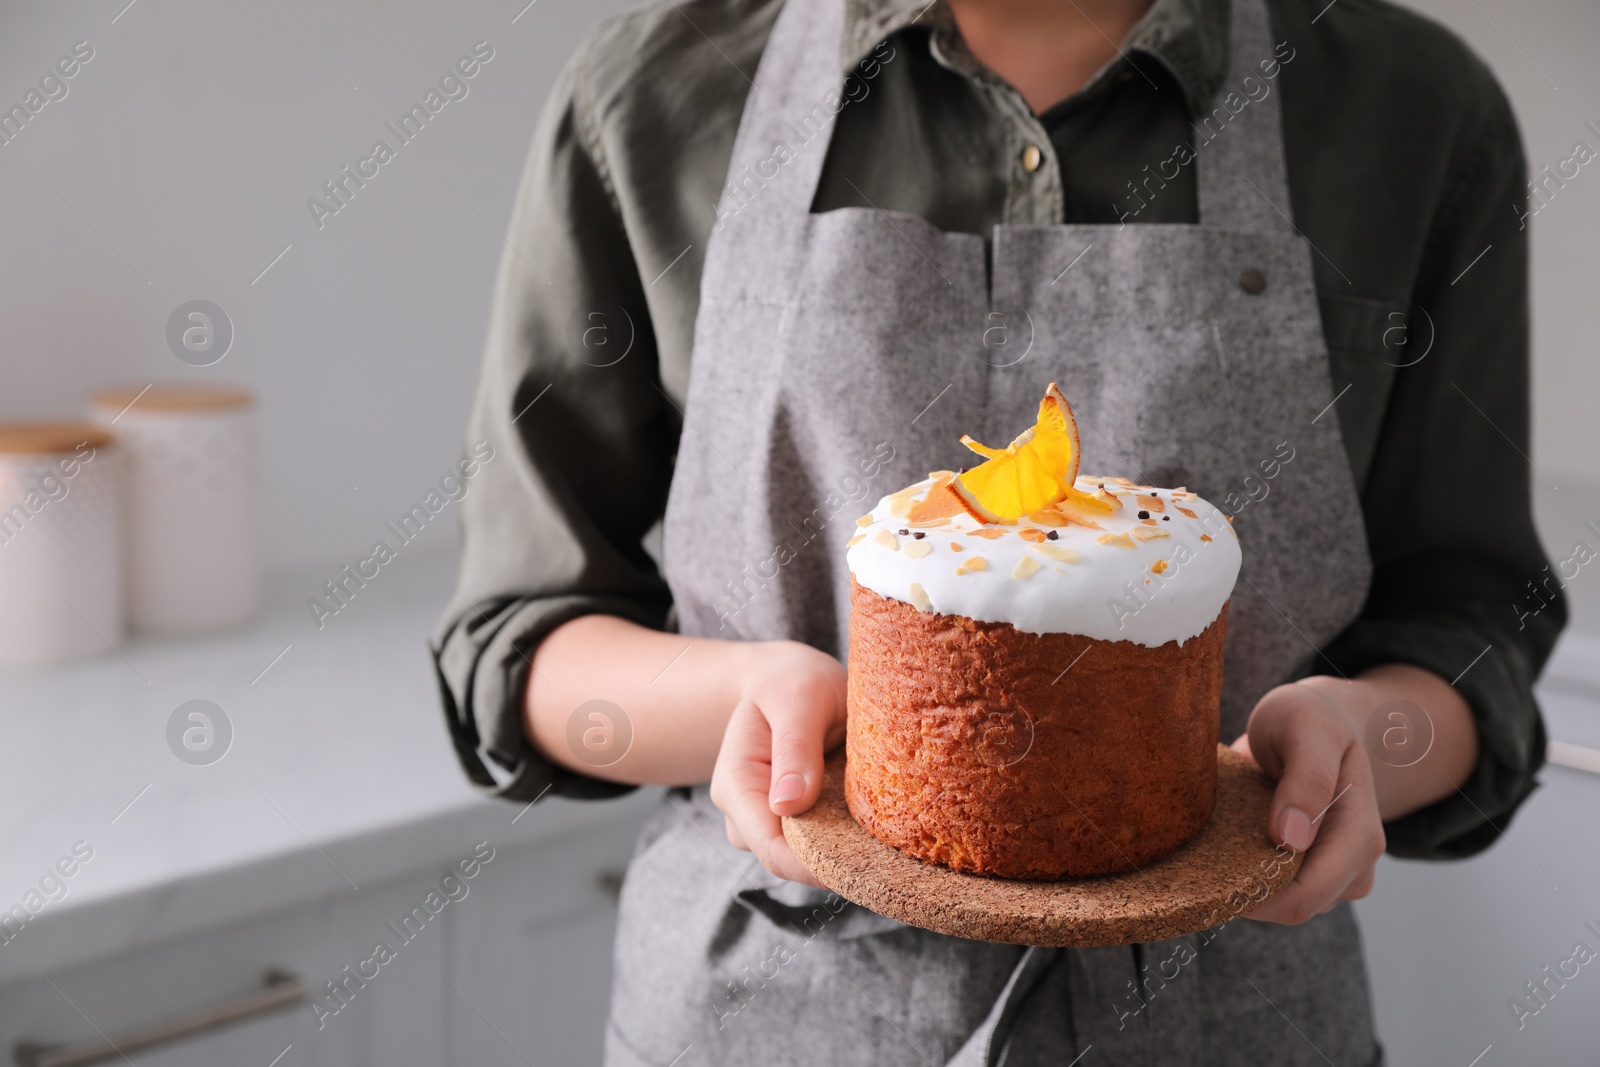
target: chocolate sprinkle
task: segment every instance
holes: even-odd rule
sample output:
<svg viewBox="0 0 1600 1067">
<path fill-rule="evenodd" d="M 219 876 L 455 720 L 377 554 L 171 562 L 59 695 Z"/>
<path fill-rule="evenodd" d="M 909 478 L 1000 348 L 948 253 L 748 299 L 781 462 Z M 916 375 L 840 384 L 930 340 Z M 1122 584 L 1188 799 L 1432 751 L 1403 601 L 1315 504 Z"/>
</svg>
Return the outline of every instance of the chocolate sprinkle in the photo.
<svg viewBox="0 0 1600 1067">
<path fill-rule="evenodd" d="M 1058 531 L 1054 530 L 1049 530 L 1046 535 L 1047 540 L 1055 540 L 1059 539 Z"/>
<path fill-rule="evenodd" d="M 901 536 L 908 536 L 910 532 L 906 529 L 900 529 L 897 533 Z"/>
<path fill-rule="evenodd" d="M 1138 513 L 1138 518 L 1142 520 L 1143 519 L 1148 519 L 1150 516 L 1148 510 L 1140 510 Z"/>
<path fill-rule="evenodd" d="M 914 539 L 922 539 L 926 537 L 926 533 L 922 531 L 915 531 L 912 535 Z"/>
<path fill-rule="evenodd" d="M 1170 521 L 1170 516 L 1166 515 L 1162 516 L 1163 521 Z"/>
</svg>

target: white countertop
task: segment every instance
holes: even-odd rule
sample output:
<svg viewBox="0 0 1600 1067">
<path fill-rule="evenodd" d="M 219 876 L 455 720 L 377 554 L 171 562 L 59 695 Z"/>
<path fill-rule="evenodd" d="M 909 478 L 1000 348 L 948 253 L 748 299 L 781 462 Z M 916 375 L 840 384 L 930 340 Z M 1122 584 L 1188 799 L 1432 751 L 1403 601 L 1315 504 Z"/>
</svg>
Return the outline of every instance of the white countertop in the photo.
<svg viewBox="0 0 1600 1067">
<path fill-rule="evenodd" d="M 282 576 L 269 583 L 268 607 L 253 625 L 205 640 L 129 640 L 100 658 L 49 668 L 0 670 L 0 913 L 11 907 L 79 840 L 93 847 L 93 858 L 66 882 L 67 895 L 44 906 L 0 951 L 0 982 L 8 982 L 379 882 L 466 856 L 481 839 L 498 846 L 549 838 L 637 814 L 660 798 L 643 789 L 618 802 L 586 803 L 547 799 L 530 808 L 481 798 L 459 770 L 445 727 L 426 641 L 453 592 L 453 559 L 420 555 L 391 564 L 319 633 L 305 602 L 332 573 Z M 167 722 L 177 705 L 196 698 L 214 701 L 230 718 L 235 733 L 225 757 L 207 767 L 185 764 L 167 747 Z"/>
</svg>

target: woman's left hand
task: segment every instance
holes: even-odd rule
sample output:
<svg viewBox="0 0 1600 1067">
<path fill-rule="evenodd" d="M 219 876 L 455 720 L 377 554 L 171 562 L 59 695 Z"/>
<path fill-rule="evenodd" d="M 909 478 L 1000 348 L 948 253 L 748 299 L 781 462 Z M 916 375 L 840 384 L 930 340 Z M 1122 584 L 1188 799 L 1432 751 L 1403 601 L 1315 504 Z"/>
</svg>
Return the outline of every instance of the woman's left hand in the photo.
<svg viewBox="0 0 1600 1067">
<path fill-rule="evenodd" d="M 1230 746 L 1254 758 L 1277 782 L 1267 826 L 1273 842 L 1307 854 L 1292 884 L 1248 914 L 1249 919 L 1298 925 L 1344 902 L 1365 897 L 1373 886 L 1376 861 L 1386 848 L 1372 768 L 1363 741 L 1368 695 L 1362 692 L 1364 682 L 1314 676 L 1270 690 L 1253 709 L 1246 733 Z"/>
</svg>

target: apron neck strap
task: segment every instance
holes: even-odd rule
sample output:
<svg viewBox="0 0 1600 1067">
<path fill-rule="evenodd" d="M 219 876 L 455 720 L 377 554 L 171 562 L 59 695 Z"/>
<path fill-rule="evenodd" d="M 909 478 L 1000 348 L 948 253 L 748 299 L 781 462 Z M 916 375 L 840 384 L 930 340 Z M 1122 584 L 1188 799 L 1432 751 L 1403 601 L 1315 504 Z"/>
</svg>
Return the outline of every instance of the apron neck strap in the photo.
<svg viewBox="0 0 1600 1067">
<path fill-rule="evenodd" d="M 839 56 L 846 0 L 785 0 L 763 53 L 737 133 L 727 179 L 717 208 L 719 229 L 753 222 L 750 216 L 773 212 L 809 215 L 838 111 L 847 105 Z"/>
<path fill-rule="evenodd" d="M 1281 100 L 1276 79 L 1284 62 L 1276 53 L 1265 0 L 1231 0 L 1228 71 L 1207 113 L 1195 116 L 1192 123 L 1200 224 L 1210 227 L 1249 232 L 1295 234 L 1293 223 L 1282 134 Z"/>
</svg>

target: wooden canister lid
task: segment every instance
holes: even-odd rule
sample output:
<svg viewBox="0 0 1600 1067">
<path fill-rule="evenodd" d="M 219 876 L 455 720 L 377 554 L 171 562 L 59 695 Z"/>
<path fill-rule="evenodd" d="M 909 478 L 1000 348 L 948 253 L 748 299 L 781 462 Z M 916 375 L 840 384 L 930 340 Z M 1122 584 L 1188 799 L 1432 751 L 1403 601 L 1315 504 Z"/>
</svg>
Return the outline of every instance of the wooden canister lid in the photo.
<svg viewBox="0 0 1600 1067">
<path fill-rule="evenodd" d="M 98 391 L 92 396 L 92 405 L 97 409 L 121 412 L 131 408 L 138 411 L 160 411 L 167 412 L 204 411 L 251 406 L 254 402 L 254 394 L 247 388 L 222 385 L 194 385 L 173 383 L 137 387 L 115 388 Z"/>
<path fill-rule="evenodd" d="M 94 448 L 106 447 L 114 440 L 112 433 L 97 425 L 77 422 L 21 422 L 0 424 L 0 454 L 47 454 L 72 453 L 81 445 L 86 444 Z"/>
</svg>

